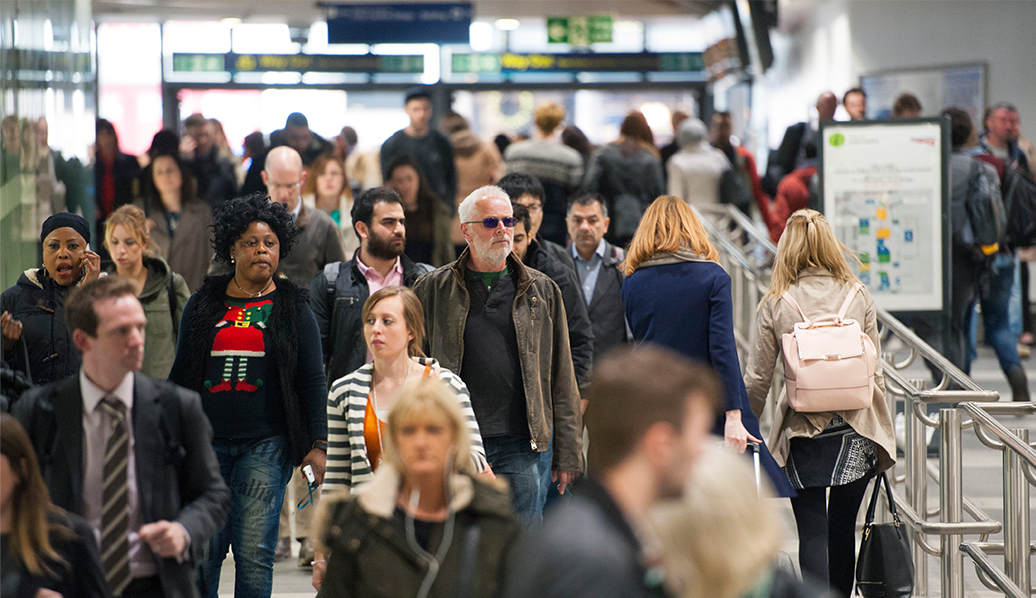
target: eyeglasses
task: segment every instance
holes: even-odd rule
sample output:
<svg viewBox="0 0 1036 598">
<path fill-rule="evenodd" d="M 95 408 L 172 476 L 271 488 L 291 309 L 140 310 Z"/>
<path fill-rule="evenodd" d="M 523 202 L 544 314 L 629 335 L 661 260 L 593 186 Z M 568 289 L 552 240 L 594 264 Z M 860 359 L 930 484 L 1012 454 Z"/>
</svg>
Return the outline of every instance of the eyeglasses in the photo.
<svg viewBox="0 0 1036 598">
<path fill-rule="evenodd" d="M 492 217 L 477 221 L 468 221 L 463 223 L 472 224 L 481 223 L 486 229 L 495 229 L 502 222 L 506 228 L 512 228 L 517 224 L 518 220 L 513 217 L 497 218 Z"/>
</svg>

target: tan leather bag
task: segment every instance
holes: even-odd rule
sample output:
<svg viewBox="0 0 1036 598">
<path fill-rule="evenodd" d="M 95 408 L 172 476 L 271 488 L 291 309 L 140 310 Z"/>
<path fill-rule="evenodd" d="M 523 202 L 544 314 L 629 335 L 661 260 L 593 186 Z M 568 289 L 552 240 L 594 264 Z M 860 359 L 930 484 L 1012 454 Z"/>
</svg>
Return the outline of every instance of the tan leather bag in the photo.
<svg viewBox="0 0 1036 598">
<path fill-rule="evenodd" d="M 786 392 L 791 408 L 799 412 L 826 412 L 856 410 L 871 407 L 874 389 L 874 374 L 877 356 L 876 349 L 869 336 L 864 333 L 857 321 L 844 317 L 850 305 L 862 285 L 857 281 L 847 295 L 838 314 L 822 316 L 812 320 L 806 316 L 794 298 L 787 291 L 781 296 L 798 311 L 804 322 L 794 324 L 793 332 L 782 335 L 782 344 L 785 373 Z"/>
</svg>

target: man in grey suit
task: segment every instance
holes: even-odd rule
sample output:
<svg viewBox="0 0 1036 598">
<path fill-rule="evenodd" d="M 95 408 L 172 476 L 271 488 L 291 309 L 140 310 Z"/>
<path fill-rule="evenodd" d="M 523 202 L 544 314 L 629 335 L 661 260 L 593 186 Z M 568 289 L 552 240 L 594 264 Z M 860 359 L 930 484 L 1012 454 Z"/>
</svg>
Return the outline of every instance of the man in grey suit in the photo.
<svg viewBox="0 0 1036 598">
<path fill-rule="evenodd" d="M 223 480 L 211 445 L 212 431 L 197 394 L 164 381 L 152 379 L 138 373 L 143 357 L 145 316 L 132 282 L 112 275 L 85 284 L 66 302 L 66 321 L 83 359 L 80 374 L 30 391 L 15 404 L 14 413 L 31 436 L 53 503 L 86 519 L 97 535 L 106 580 L 113 595 L 125 598 L 164 596 L 169 598 L 198 597 L 193 561 L 207 542 L 225 523 L 231 495 Z"/>
</svg>

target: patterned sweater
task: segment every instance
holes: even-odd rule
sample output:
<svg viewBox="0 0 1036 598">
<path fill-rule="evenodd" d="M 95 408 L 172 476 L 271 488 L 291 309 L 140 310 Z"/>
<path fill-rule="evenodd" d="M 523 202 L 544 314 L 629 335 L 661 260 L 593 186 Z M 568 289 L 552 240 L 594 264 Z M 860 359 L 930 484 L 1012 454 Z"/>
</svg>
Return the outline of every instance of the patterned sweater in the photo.
<svg viewBox="0 0 1036 598">
<path fill-rule="evenodd" d="M 332 386 L 327 402 L 328 442 L 326 472 L 322 488 L 323 492 L 352 488 L 358 484 L 372 480 L 374 476 L 368 457 L 364 435 L 364 418 L 373 370 L 373 363 L 368 363 L 353 372 L 335 381 Z M 466 385 L 456 374 L 445 368 L 439 371 L 438 377 L 455 393 L 471 435 L 471 459 L 474 472 L 480 472 L 486 469 L 488 464 L 479 429 Z M 414 357 L 415 364 L 422 366 L 430 364 L 433 370 L 439 365 L 433 358 Z"/>
</svg>

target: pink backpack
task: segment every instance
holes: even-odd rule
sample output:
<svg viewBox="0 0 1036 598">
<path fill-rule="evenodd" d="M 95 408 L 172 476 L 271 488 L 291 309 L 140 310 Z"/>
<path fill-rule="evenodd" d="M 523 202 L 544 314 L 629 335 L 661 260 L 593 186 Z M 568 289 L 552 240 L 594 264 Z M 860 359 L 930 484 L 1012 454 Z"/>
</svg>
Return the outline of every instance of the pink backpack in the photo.
<svg viewBox="0 0 1036 598">
<path fill-rule="evenodd" d="M 784 334 L 782 338 L 786 391 L 790 406 L 797 412 L 826 412 L 856 410 L 870 407 L 874 390 L 874 374 L 877 356 L 876 349 L 870 337 L 863 332 L 857 320 L 844 318 L 847 310 L 862 285 L 857 281 L 845 298 L 837 315 L 828 315 L 810 320 L 787 291 L 781 296 L 798 311 L 804 322 L 795 323 L 793 332 Z"/>
</svg>

